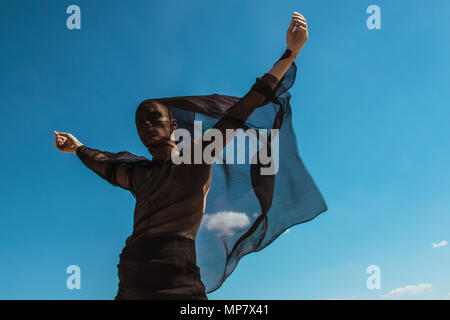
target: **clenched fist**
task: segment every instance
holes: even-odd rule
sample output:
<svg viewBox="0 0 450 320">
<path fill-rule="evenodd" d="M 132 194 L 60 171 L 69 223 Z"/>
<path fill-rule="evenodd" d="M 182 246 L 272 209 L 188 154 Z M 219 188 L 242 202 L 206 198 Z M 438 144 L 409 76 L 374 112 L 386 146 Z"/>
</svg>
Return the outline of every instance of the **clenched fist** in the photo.
<svg viewBox="0 0 450 320">
<path fill-rule="evenodd" d="M 62 152 L 69 153 L 75 153 L 78 147 L 84 144 L 81 143 L 81 142 L 76 139 L 73 135 L 69 133 L 59 132 L 54 131 L 55 137 L 55 145 L 58 150 Z"/>
<path fill-rule="evenodd" d="M 300 13 L 293 11 L 291 23 L 288 29 L 286 38 L 287 48 L 291 50 L 295 57 L 296 57 L 307 40 L 308 38 L 308 32 L 306 20 Z"/>
</svg>

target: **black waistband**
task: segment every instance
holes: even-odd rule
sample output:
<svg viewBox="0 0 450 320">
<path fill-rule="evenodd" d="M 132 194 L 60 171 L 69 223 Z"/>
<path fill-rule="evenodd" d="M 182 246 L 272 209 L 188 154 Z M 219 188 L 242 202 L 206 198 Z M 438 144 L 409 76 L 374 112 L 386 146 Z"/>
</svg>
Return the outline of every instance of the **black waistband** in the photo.
<svg viewBox="0 0 450 320">
<path fill-rule="evenodd" d="M 132 260 L 165 259 L 175 259 L 181 261 L 196 261 L 196 256 L 195 241 L 180 235 L 157 235 L 153 236 L 144 236 L 133 241 L 124 247 L 120 256 L 121 259 Z"/>
</svg>

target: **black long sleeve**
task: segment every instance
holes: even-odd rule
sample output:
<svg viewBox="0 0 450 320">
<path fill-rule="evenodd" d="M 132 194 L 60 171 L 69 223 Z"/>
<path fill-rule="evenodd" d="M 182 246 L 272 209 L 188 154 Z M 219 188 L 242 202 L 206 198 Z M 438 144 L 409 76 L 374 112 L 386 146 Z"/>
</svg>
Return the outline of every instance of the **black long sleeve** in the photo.
<svg viewBox="0 0 450 320">
<path fill-rule="evenodd" d="M 77 155 L 84 164 L 98 175 L 113 185 L 131 191 L 135 194 L 135 188 L 133 184 L 133 180 L 131 174 L 134 166 L 134 162 L 122 160 L 123 156 L 131 154 L 124 151 L 125 152 L 114 153 L 91 148 L 87 147 L 83 145 L 78 148 L 76 152 Z"/>
</svg>

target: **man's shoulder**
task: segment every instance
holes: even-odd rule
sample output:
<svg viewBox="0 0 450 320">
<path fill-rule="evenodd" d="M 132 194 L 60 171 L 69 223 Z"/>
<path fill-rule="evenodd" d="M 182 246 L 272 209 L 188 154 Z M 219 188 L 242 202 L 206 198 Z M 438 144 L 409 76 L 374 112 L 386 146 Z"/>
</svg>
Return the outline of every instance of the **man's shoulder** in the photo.
<svg viewBox="0 0 450 320">
<path fill-rule="evenodd" d="M 122 160 L 130 162 L 151 162 L 149 159 L 143 156 L 139 156 L 127 151 L 120 151 L 115 154 L 115 159 L 120 160 Z"/>
</svg>

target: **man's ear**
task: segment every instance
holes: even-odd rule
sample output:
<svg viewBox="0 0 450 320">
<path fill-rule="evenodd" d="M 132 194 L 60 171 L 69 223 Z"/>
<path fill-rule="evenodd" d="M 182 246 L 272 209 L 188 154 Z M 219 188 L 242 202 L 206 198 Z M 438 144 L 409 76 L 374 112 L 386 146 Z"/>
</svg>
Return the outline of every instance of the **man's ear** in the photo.
<svg viewBox="0 0 450 320">
<path fill-rule="evenodd" d="M 172 126 L 172 130 L 175 130 L 177 127 L 178 126 L 177 121 L 176 119 L 172 119 L 172 124 L 171 122 Z"/>
</svg>

